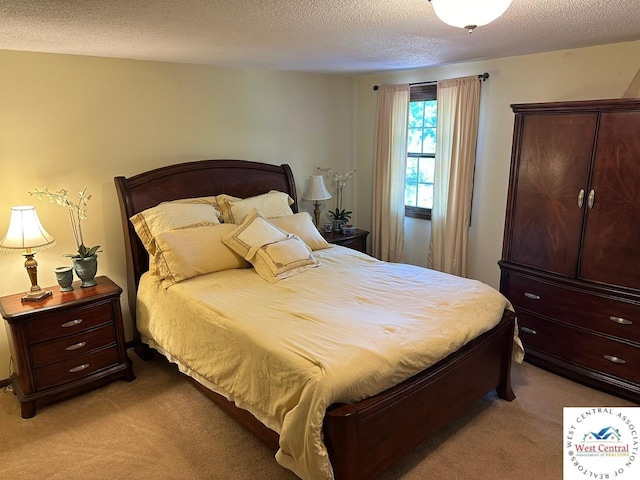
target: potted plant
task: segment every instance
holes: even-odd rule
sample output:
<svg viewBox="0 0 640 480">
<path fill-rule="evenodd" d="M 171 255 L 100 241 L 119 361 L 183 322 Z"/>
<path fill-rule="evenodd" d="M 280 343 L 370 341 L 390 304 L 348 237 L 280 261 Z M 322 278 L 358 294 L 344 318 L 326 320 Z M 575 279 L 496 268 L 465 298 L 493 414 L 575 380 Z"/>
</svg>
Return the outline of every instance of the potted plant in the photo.
<svg viewBox="0 0 640 480">
<path fill-rule="evenodd" d="M 351 217 L 352 211 L 347 211 L 344 209 L 337 208 L 333 211 L 328 212 L 330 217 L 331 217 L 333 225 L 333 230 L 337 232 L 341 231 L 343 225 L 347 224 Z"/>
<path fill-rule="evenodd" d="M 97 272 L 97 256 L 100 246 L 95 246 L 89 247 L 85 246 L 82 229 L 82 220 L 86 220 L 86 205 L 91 196 L 87 192 L 86 186 L 79 194 L 79 199 L 77 203 L 72 202 L 67 195 L 67 190 L 63 189 L 56 192 L 50 192 L 46 187 L 41 190 L 29 191 L 29 194 L 35 196 L 40 199 L 48 199 L 50 202 L 68 209 L 73 233 L 77 248 L 77 252 L 73 254 L 66 254 L 65 256 L 72 258 L 74 269 L 78 277 L 82 280 L 81 287 L 88 287 L 96 285 L 95 276 Z"/>
</svg>

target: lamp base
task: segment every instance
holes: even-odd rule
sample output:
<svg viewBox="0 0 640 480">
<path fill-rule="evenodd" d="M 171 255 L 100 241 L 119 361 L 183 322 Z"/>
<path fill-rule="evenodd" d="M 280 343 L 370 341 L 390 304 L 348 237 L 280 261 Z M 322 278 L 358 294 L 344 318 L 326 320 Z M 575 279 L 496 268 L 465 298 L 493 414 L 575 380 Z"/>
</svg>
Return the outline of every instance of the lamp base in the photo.
<svg viewBox="0 0 640 480">
<path fill-rule="evenodd" d="M 26 293 L 21 299 L 22 302 L 37 302 L 41 301 L 50 296 L 53 296 L 51 291 L 40 290 L 38 291 L 31 291 Z"/>
</svg>

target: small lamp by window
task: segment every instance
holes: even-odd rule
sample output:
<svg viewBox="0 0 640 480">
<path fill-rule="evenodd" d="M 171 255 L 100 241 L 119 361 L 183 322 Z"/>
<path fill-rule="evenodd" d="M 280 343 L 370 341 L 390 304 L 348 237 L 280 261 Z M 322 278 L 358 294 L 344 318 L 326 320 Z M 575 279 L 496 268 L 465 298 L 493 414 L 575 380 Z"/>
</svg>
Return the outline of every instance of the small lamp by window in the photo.
<svg viewBox="0 0 640 480">
<path fill-rule="evenodd" d="M 320 205 L 319 201 L 323 200 L 327 200 L 331 198 L 331 194 L 327 190 L 322 175 L 315 175 L 310 177 L 308 187 L 303 197 L 304 200 L 314 201 L 314 209 L 315 225 L 318 226 L 320 219 Z"/>
<path fill-rule="evenodd" d="M 25 258 L 25 267 L 31 281 L 31 288 L 22 298 L 22 302 L 31 301 L 40 301 L 51 295 L 51 292 L 42 290 L 37 281 L 37 263 L 34 257 L 36 251 L 52 247 L 55 243 L 54 238 L 42 227 L 34 206 L 16 206 L 11 208 L 11 216 L 7 233 L 0 242 L 0 251 L 11 253 L 20 251 Z"/>
</svg>

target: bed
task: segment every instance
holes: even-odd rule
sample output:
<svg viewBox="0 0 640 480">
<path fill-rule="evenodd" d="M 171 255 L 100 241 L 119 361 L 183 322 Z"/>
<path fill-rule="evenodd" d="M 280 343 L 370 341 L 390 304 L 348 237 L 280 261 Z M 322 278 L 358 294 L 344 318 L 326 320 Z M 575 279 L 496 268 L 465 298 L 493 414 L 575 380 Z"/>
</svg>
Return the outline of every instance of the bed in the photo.
<svg viewBox="0 0 640 480">
<path fill-rule="evenodd" d="M 289 436 L 267 413 L 262 414 L 260 408 L 251 409 L 241 394 L 235 394 L 225 387 L 229 372 L 210 374 L 198 370 L 204 360 L 202 354 L 193 359 L 188 346 L 178 344 L 167 348 L 173 338 L 171 330 L 189 317 L 198 331 L 217 328 L 216 339 L 226 335 L 229 325 L 221 326 L 199 317 L 210 316 L 204 311 L 213 307 L 214 317 L 227 318 L 236 307 L 232 305 L 205 307 L 212 290 L 232 292 L 229 285 L 239 285 L 232 291 L 236 296 L 240 290 L 252 295 L 255 273 L 251 268 L 232 270 L 227 276 L 202 275 L 166 288 L 150 279 L 148 245 L 143 244 L 130 218 L 162 203 L 225 194 L 244 200 L 273 191 L 289 195 L 292 214 L 298 212 L 295 182 L 289 166 L 223 159 L 190 162 L 160 168 L 127 178 L 121 176 L 114 179 L 120 203 L 126 251 L 128 299 L 134 325 L 136 352 L 143 358 L 148 358 L 150 346 L 181 367 L 198 388 L 243 425 L 273 448 L 279 463 L 305 478 L 373 479 L 395 463 L 433 433 L 464 412 L 494 388 L 501 398 L 510 401 L 515 398 L 510 380 L 515 334 L 515 317 L 506 299 L 491 327 L 471 339 L 466 339 L 461 347 L 392 385 L 380 384 L 386 387 L 381 391 L 370 391 L 361 399 L 363 389 L 354 400 L 338 395 L 341 400 L 325 405 L 320 402 L 322 410 L 319 438 L 322 445 L 311 444 L 328 458 L 311 459 L 322 466 L 316 469 L 297 464 Z M 401 269 L 396 282 L 402 284 L 401 277 L 445 275 L 415 267 L 386 264 L 344 247 L 333 247 L 314 252 L 320 264 L 293 278 L 287 278 L 275 284 L 294 286 L 288 289 L 306 293 L 310 300 L 314 293 L 321 299 L 323 292 L 311 292 L 312 286 L 330 282 L 325 276 L 333 269 L 340 274 L 340 282 L 348 282 L 349 272 L 339 270 L 341 265 L 363 265 L 363 283 L 366 277 L 375 278 L 375 271 Z M 305 324 L 314 332 L 315 322 L 286 324 L 296 340 L 284 339 L 300 348 L 314 342 L 312 335 L 304 335 Z M 364 325 L 368 304 L 361 308 L 353 303 L 354 320 L 350 322 L 348 305 L 335 316 L 356 331 Z M 181 303 L 180 295 L 199 295 L 197 305 L 188 312 L 176 311 L 171 319 L 171 306 Z M 149 324 L 156 317 L 168 316 L 160 342 L 154 341 L 155 331 Z M 239 352 L 260 351 L 270 342 L 255 340 L 256 345 L 244 346 L 246 330 L 240 332 L 243 339 Z M 351 367 L 340 369 L 334 364 L 327 369 L 342 370 L 346 378 L 353 374 Z M 275 316 L 279 310 L 256 310 L 256 315 Z M 270 336 L 270 329 L 260 330 L 260 323 L 253 322 L 263 339 Z M 378 304 L 371 312 L 370 318 L 381 318 Z M 443 311 L 436 316 L 449 319 L 456 313 Z M 157 312 L 146 311 L 152 303 L 161 306 Z M 269 386 L 258 394 L 268 397 Z M 231 357 L 226 345 L 219 350 Z M 445 295 L 445 291 L 434 287 L 438 295 Z M 295 386 L 288 395 L 296 398 Z M 292 315 L 281 309 L 283 318 Z M 286 303 L 272 296 L 276 304 Z M 196 343 L 201 335 L 188 340 Z M 471 287 L 483 288 L 477 281 Z M 463 323 L 447 320 L 448 325 Z M 175 334 L 185 338 L 189 333 Z M 377 289 L 382 297 L 385 289 Z M 379 324 L 381 331 L 389 327 Z M 279 372 L 278 381 L 285 375 Z M 234 338 L 232 344 L 240 343 Z"/>
</svg>

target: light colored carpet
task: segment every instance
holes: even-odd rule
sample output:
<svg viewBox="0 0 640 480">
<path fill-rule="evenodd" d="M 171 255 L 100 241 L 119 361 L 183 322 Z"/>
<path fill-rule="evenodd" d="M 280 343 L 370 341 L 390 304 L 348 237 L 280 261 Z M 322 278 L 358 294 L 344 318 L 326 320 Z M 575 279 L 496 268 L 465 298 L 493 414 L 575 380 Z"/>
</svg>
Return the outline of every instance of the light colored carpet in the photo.
<svg viewBox="0 0 640 480">
<path fill-rule="evenodd" d="M 130 383 L 118 381 L 83 395 L 39 409 L 34 419 L 20 419 L 19 403 L 12 393 L 0 392 L 0 479 L 185 479 L 296 479 L 294 475 L 277 464 L 270 450 L 213 404 L 170 365 L 162 360 L 143 362 L 131 352 L 137 379 Z M 517 399 L 510 403 L 499 399 L 492 393 L 483 398 L 473 409 L 427 441 L 383 476 L 384 480 L 400 479 L 425 480 L 490 478 L 494 479 L 549 480 L 562 478 L 562 406 L 630 406 L 634 404 L 575 383 L 525 363 L 513 366 L 513 384 Z"/>
</svg>

